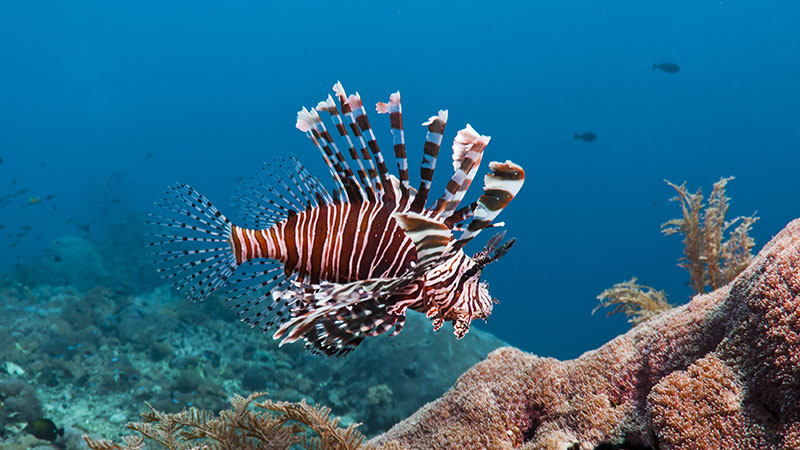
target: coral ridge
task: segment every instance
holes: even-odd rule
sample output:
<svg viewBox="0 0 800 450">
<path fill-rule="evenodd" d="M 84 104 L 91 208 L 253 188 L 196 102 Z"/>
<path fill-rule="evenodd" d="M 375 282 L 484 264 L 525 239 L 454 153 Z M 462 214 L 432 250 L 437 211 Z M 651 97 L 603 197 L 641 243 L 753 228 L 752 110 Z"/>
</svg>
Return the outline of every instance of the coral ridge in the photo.
<svg viewBox="0 0 800 450">
<path fill-rule="evenodd" d="M 466 372 L 446 394 L 370 442 L 376 444 L 395 442 L 413 449 L 548 449 L 647 448 L 663 450 L 716 449 L 800 449 L 800 240 L 800 218 L 773 238 L 734 281 L 710 293 L 698 295 L 689 303 L 658 315 L 606 344 L 571 361 L 543 358 L 508 347 L 497 349 L 483 361 Z"/>
</svg>

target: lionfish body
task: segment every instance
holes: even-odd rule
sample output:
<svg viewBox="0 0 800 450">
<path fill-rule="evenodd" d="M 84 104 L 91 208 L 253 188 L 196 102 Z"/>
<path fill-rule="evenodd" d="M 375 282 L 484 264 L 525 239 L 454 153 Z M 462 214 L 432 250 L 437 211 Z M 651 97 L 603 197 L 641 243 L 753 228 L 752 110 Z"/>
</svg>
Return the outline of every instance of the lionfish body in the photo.
<svg viewBox="0 0 800 450">
<path fill-rule="evenodd" d="M 235 197 L 243 216 L 240 225 L 234 225 L 204 197 L 185 184 L 171 185 L 150 223 L 160 227 L 150 245 L 162 275 L 193 300 L 201 301 L 216 290 L 222 290 L 227 302 L 243 321 L 265 331 L 277 326 L 274 338 L 286 343 L 304 339 L 309 349 L 329 355 L 343 355 L 353 350 L 365 337 L 401 331 L 408 308 L 431 317 L 435 330 L 451 320 L 457 338 L 465 336 L 473 318 L 487 318 L 494 304 L 486 283 L 480 281 L 481 269 L 507 252 L 514 240 L 501 244 L 502 234 L 492 238 L 482 252 L 472 256 L 465 254 L 462 247 L 484 228 L 498 225 L 491 222 L 517 193 L 524 182 L 524 170 L 510 161 L 489 163 L 491 173 L 485 176 L 484 194 L 470 205 L 458 207 L 478 169 L 489 138 L 478 134 L 470 125 L 458 132 L 453 143 L 453 174 L 442 196 L 428 206 L 428 196 L 448 114 L 444 110 L 424 123 L 428 129 L 417 189 L 409 183 L 399 92 L 391 95 L 389 103 L 378 103 L 377 112 L 389 114 L 399 177 L 390 175 L 358 94 L 347 96 L 339 83 L 335 84 L 339 108 L 331 96 L 311 110 L 304 108 L 298 113 L 297 125 L 320 151 L 336 186 L 331 193 L 294 159 L 268 166 L 241 185 Z M 329 115 L 349 158 L 349 162 L 320 117 L 320 111 Z"/>
</svg>

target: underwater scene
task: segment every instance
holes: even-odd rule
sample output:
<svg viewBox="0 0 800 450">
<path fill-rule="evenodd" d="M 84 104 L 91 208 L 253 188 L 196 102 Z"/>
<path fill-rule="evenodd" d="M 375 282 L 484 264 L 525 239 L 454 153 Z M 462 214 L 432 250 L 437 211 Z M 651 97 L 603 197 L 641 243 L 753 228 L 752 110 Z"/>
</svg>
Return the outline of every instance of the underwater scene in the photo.
<svg viewBox="0 0 800 450">
<path fill-rule="evenodd" d="M 384 449 L 502 449 L 593 450 L 800 449 L 800 3 L 786 0 L 747 1 L 333 2 L 200 2 L 9 2 L 0 11 L 0 449 Z"/>
</svg>

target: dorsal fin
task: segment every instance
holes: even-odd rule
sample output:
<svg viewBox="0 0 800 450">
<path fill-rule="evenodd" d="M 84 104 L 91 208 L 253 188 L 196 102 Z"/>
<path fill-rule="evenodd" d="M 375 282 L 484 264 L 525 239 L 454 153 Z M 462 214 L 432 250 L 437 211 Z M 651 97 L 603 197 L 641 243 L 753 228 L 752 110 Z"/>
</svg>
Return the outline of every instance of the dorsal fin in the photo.
<svg viewBox="0 0 800 450">
<path fill-rule="evenodd" d="M 336 184 L 338 189 L 345 193 L 349 192 L 345 184 L 346 176 L 343 169 L 339 163 L 332 161 L 333 153 L 329 146 L 325 142 L 321 142 L 320 130 L 324 129 L 319 115 L 316 110 L 303 107 L 297 114 L 296 128 L 304 132 L 312 142 L 319 150 Z"/>
<path fill-rule="evenodd" d="M 330 134 L 323 124 L 321 124 L 322 130 L 320 134 L 327 144 L 332 149 L 338 163 L 342 168 L 344 173 L 340 174 L 346 182 L 349 189 L 348 194 L 351 203 L 357 203 L 362 201 L 366 201 L 368 197 L 362 185 L 355 176 L 352 170 Z M 330 114 L 333 122 L 340 134 L 344 131 L 346 136 L 346 132 L 333 99 L 329 94 L 327 99 L 318 103 L 318 105 L 314 108 L 318 111 L 324 111 Z M 351 157 L 355 154 L 351 143 L 349 141 Z M 359 176 L 364 177 L 363 169 Z"/>
<path fill-rule="evenodd" d="M 348 146 L 348 152 L 351 158 L 357 165 L 356 171 L 358 175 L 362 189 L 365 191 L 365 199 L 369 201 L 376 201 L 376 196 L 364 165 L 356 150 L 351 137 L 348 132 L 341 115 L 332 98 L 329 94 L 327 100 L 317 105 L 317 111 L 323 110 L 329 113 L 340 136 L 345 138 Z M 334 90 L 341 86 L 339 82 L 334 86 Z M 345 102 L 344 106 L 348 107 L 347 112 L 349 108 Z"/>
<path fill-rule="evenodd" d="M 389 104 L 380 102 L 376 104 L 376 109 L 379 114 L 389 114 L 391 130 L 393 138 L 393 146 L 398 169 L 399 181 L 399 187 L 401 194 L 398 204 L 403 208 L 409 200 L 409 194 L 410 188 L 408 174 L 408 165 L 405 144 L 402 115 L 402 109 L 400 93 L 399 91 L 390 95 Z"/>
<path fill-rule="evenodd" d="M 310 174 L 295 158 L 290 156 L 289 160 L 282 160 L 278 158 L 272 163 L 264 163 L 260 169 L 243 180 L 234 193 L 232 199 L 239 208 L 239 214 L 243 225 L 255 228 L 266 228 L 308 208 L 322 204 L 334 203 L 333 199 L 318 180 Z"/>
<path fill-rule="evenodd" d="M 369 184 L 374 194 L 375 200 L 382 200 L 383 191 L 383 187 L 381 183 L 373 160 L 367 148 L 367 144 L 356 121 L 352 106 L 341 83 L 337 82 L 333 88 L 337 96 L 342 112 L 348 119 L 350 129 L 354 136 L 359 140 L 360 146 L 357 153 L 361 154 L 361 159 L 367 162 L 369 166 L 367 170 Z"/>
<path fill-rule="evenodd" d="M 442 139 L 448 116 L 447 110 L 440 110 L 437 116 L 433 116 L 421 125 L 428 127 L 422 162 L 420 166 L 420 175 L 421 179 L 419 188 L 410 208 L 411 211 L 420 212 L 424 209 L 427 198 L 430 188 Z"/>
<path fill-rule="evenodd" d="M 384 158 L 379 148 L 376 138 L 372 129 L 362 101 L 358 92 L 348 97 L 348 102 L 353 112 L 357 124 L 361 131 L 367 134 L 368 139 L 367 144 L 376 162 L 379 176 L 379 181 L 383 188 L 384 201 L 391 203 L 395 203 L 395 196 L 388 175 L 388 170 L 386 166 Z"/>
</svg>

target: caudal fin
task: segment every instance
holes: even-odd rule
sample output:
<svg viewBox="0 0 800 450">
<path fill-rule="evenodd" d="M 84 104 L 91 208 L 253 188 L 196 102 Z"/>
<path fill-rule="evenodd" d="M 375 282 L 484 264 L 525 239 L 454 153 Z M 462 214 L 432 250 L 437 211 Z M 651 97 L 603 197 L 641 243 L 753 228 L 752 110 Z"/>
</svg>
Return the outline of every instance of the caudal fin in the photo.
<svg viewBox="0 0 800 450">
<path fill-rule="evenodd" d="M 153 228 L 149 235 L 148 252 L 154 259 L 155 264 L 162 277 L 185 294 L 191 301 L 202 301 L 223 284 L 237 266 L 231 246 L 231 223 L 211 202 L 188 185 L 182 184 L 175 184 L 168 187 L 161 202 L 156 203 L 160 210 L 151 214 L 147 224 Z"/>
</svg>

